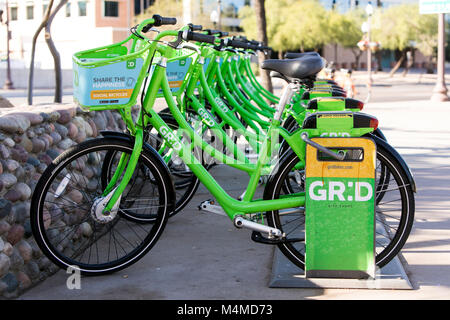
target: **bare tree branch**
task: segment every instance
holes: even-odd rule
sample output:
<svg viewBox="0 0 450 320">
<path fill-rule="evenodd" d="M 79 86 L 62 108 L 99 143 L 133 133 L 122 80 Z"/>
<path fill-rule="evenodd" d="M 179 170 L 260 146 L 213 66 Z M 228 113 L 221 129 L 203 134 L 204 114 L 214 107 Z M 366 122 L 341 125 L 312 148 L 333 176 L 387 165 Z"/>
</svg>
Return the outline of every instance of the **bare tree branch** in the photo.
<svg viewBox="0 0 450 320">
<path fill-rule="evenodd" d="M 254 3 L 255 11 L 256 15 L 257 33 L 258 40 L 262 42 L 267 45 L 268 45 L 267 29 L 266 24 L 266 16 L 265 9 L 264 0 L 255 0 Z M 273 89 L 269 71 L 261 69 L 260 68 L 260 72 L 262 77 L 262 84 L 265 89 L 273 93 Z M 261 50 L 258 54 L 259 60 L 260 67 L 265 59 L 265 54 Z"/>
<path fill-rule="evenodd" d="M 50 0 L 50 1 L 46 9 L 43 19 L 41 23 L 37 29 L 33 37 L 32 44 L 31 56 L 30 67 L 28 83 L 28 104 L 32 106 L 33 90 L 34 65 L 35 52 L 37 39 L 40 33 L 45 27 L 49 19 L 51 10 L 54 2 L 54 0 Z"/>
<path fill-rule="evenodd" d="M 58 103 L 62 103 L 62 76 L 61 63 L 60 56 L 56 48 L 52 39 L 50 30 L 52 22 L 54 18 L 57 13 L 69 0 L 61 0 L 55 8 L 51 13 L 49 18 L 45 27 L 45 40 L 54 60 L 55 82 L 55 87 L 54 102 Z"/>
</svg>

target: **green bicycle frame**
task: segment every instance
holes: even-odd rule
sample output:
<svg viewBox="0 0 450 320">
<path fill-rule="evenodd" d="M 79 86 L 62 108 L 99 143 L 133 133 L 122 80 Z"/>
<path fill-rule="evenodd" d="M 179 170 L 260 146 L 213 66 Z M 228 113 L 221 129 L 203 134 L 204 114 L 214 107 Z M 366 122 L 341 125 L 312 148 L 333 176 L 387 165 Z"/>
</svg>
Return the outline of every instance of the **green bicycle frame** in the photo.
<svg viewBox="0 0 450 320">
<path fill-rule="evenodd" d="M 163 56 L 160 63 L 156 65 L 147 91 L 144 99 L 144 103 L 136 124 L 135 146 L 128 162 L 124 177 L 103 211 L 110 211 L 128 182 L 126 177 L 129 171 L 133 172 L 143 144 L 143 128 L 150 124 L 163 136 L 172 149 L 186 164 L 217 200 L 229 217 L 233 219 L 238 215 L 303 206 L 306 200 L 303 193 L 276 200 L 252 200 L 265 165 L 270 159 L 271 144 L 273 139 L 269 136 L 263 145 L 257 163 L 253 166 L 247 164 L 243 166 L 238 163 L 230 164 L 232 166 L 251 169 L 250 178 L 243 201 L 235 200 L 224 190 L 195 157 L 191 150 L 191 146 L 183 144 L 152 108 L 159 90 L 161 89 L 170 109 L 179 125 L 192 137 L 194 142 L 203 148 L 208 149 L 202 142 L 204 142 L 188 124 L 174 102 L 165 71 L 165 61 L 164 52 L 161 52 Z M 285 129 L 274 130 L 270 127 L 269 132 L 275 136 L 280 133 L 299 155 L 302 160 L 305 147 L 298 133 L 290 134 Z M 225 160 L 233 162 L 234 158 Z M 272 124 L 278 127 L 279 123 Z"/>
<path fill-rule="evenodd" d="M 259 152 L 260 142 L 264 141 L 266 135 L 264 134 L 261 136 L 246 129 L 244 125 L 232 114 L 234 110 L 230 110 L 217 94 L 212 90 L 210 88 L 207 82 L 202 64 L 205 59 L 201 59 L 202 63 L 199 63 L 197 67 L 193 70 L 190 81 L 185 94 L 185 98 L 201 118 L 204 123 L 211 129 L 217 130 L 222 129 L 225 123 L 231 126 L 235 131 L 244 136 L 250 145 L 257 153 Z M 223 120 L 221 124 L 218 124 L 213 118 L 209 116 L 209 112 L 205 109 L 201 102 L 195 97 L 194 92 L 197 87 L 202 94 L 207 99 L 211 106 L 212 112 L 218 115 Z M 223 137 L 221 132 L 219 134 L 222 138 L 222 142 L 227 144 L 228 146 L 231 141 L 223 141 L 229 139 L 229 137 Z M 198 79 L 200 79 L 200 87 L 197 86 Z"/>
<path fill-rule="evenodd" d="M 257 80 L 251 68 L 251 58 L 250 54 L 246 56 L 241 61 L 241 66 L 243 66 L 248 78 L 255 89 L 259 90 L 260 93 L 267 99 L 273 103 L 278 103 L 280 98 L 276 96 L 272 93 L 263 87 Z"/>
<path fill-rule="evenodd" d="M 149 125 L 153 126 L 164 139 L 167 144 L 185 163 L 193 173 L 200 180 L 216 199 L 231 220 L 240 215 L 304 206 L 305 202 L 305 196 L 304 192 L 289 195 L 279 199 L 271 200 L 253 199 L 261 175 L 266 174 L 270 163 L 274 143 L 278 142 L 279 136 L 283 137 L 299 158 L 301 167 L 305 162 L 305 143 L 301 138 L 302 133 L 307 132 L 310 137 L 320 136 L 321 131 L 316 129 L 299 129 L 291 133 L 280 126 L 280 121 L 275 119 L 271 122 L 267 132 L 267 138 L 263 143 L 256 164 L 242 163 L 235 159 L 229 157 L 207 144 L 188 123 L 176 104 L 170 88 L 166 73 L 168 51 L 172 48 L 156 44 L 155 40 L 149 47 L 149 54 L 144 65 L 148 66 L 152 56 L 157 50 L 161 55 L 161 60 L 156 64 L 137 119 L 134 132 L 135 140 L 133 150 L 130 157 L 122 157 L 119 163 L 119 173 L 115 172 L 112 179 L 104 193 L 114 192 L 102 212 L 107 212 L 111 210 L 130 180 L 135 168 L 143 147 L 143 130 Z M 199 146 L 213 157 L 220 159 L 228 165 L 249 173 L 249 182 L 242 201 L 232 198 L 217 182 L 192 152 L 193 146 Z M 183 144 L 178 137 L 152 108 L 160 90 L 180 128 L 191 138 L 192 144 Z M 176 35 L 177 31 L 166 31 L 159 34 L 157 38 Z M 125 170 L 123 177 L 118 186 L 112 190 L 123 170 Z"/>
</svg>

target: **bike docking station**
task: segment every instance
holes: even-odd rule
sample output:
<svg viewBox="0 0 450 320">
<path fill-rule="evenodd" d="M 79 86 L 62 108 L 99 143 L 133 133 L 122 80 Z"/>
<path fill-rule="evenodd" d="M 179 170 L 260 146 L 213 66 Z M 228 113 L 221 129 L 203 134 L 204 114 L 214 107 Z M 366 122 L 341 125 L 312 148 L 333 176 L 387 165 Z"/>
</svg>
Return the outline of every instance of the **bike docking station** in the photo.
<svg viewBox="0 0 450 320">
<path fill-rule="evenodd" d="M 284 256 L 278 248 L 275 251 L 271 279 L 268 287 L 277 288 L 330 288 L 353 289 L 413 289 L 398 256 L 381 269 L 375 265 L 376 233 L 386 234 L 386 227 L 376 221 L 376 145 L 371 138 L 347 138 L 323 138 L 303 139 L 307 142 L 305 182 L 305 190 L 308 194 L 305 206 L 305 228 L 303 236 L 305 240 L 305 264 L 304 271 L 297 267 Z"/>
</svg>

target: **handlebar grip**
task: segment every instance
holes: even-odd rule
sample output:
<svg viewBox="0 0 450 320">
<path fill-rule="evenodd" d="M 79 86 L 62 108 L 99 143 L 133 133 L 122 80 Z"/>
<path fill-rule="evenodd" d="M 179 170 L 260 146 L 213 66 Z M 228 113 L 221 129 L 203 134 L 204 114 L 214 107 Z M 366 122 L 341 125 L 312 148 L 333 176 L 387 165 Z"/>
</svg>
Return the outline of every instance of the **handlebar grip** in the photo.
<svg viewBox="0 0 450 320">
<path fill-rule="evenodd" d="M 259 48 L 258 46 L 259 50 L 272 50 L 272 48 L 268 46 L 259 46 Z"/>
<path fill-rule="evenodd" d="M 177 23 L 177 19 L 176 18 L 168 17 L 164 17 L 155 14 L 152 18 L 154 19 L 154 26 L 170 25 L 174 25 Z"/>
<path fill-rule="evenodd" d="M 203 30 L 205 31 L 207 35 L 213 35 L 221 33 L 221 31 L 219 30 L 209 29 L 205 29 L 207 30 Z"/>
<path fill-rule="evenodd" d="M 218 37 L 223 37 L 228 36 L 229 33 L 224 31 L 218 30 L 214 30 L 208 29 L 204 31 L 208 32 L 206 34 L 210 35 L 214 35 Z"/>
<path fill-rule="evenodd" d="M 143 27 L 142 27 L 141 31 L 144 33 L 148 32 L 153 26 L 172 25 L 176 24 L 177 23 L 177 19 L 176 18 L 164 17 L 155 14 L 152 18 L 154 20 L 153 23 L 149 23 Z"/>
<path fill-rule="evenodd" d="M 191 31 L 187 31 L 187 30 L 183 32 L 182 37 L 183 40 L 188 41 L 192 40 L 193 41 L 202 42 L 206 43 L 215 44 L 216 37 L 215 36 L 198 33 L 193 32 Z"/>
<path fill-rule="evenodd" d="M 148 24 L 142 28 L 142 32 L 145 33 L 146 33 L 151 29 L 153 25 L 152 24 Z"/>
<path fill-rule="evenodd" d="M 191 31 L 201 31 L 203 27 L 202 25 L 195 25 L 191 23 L 188 24 L 188 25 Z"/>
<path fill-rule="evenodd" d="M 236 48 L 249 49 L 249 44 L 238 40 L 226 39 L 225 38 L 224 45 L 226 46 L 230 46 Z"/>
<path fill-rule="evenodd" d="M 262 42 L 254 40 L 248 40 L 249 43 L 253 45 L 262 46 L 263 44 Z"/>
</svg>

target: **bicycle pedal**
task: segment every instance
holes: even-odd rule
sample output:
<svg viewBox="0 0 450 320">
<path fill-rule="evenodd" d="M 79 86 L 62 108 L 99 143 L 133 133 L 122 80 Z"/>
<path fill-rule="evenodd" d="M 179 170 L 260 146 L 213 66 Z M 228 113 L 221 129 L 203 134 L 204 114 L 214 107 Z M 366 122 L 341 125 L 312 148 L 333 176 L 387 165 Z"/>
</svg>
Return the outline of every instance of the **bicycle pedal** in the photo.
<svg viewBox="0 0 450 320">
<path fill-rule="evenodd" d="M 274 239 L 270 239 L 262 235 L 261 232 L 255 231 L 253 231 L 251 237 L 252 240 L 258 243 L 266 244 L 275 245 L 283 243 L 300 242 L 304 241 L 304 239 L 302 238 L 296 238 L 288 239 L 284 238 Z"/>
</svg>

